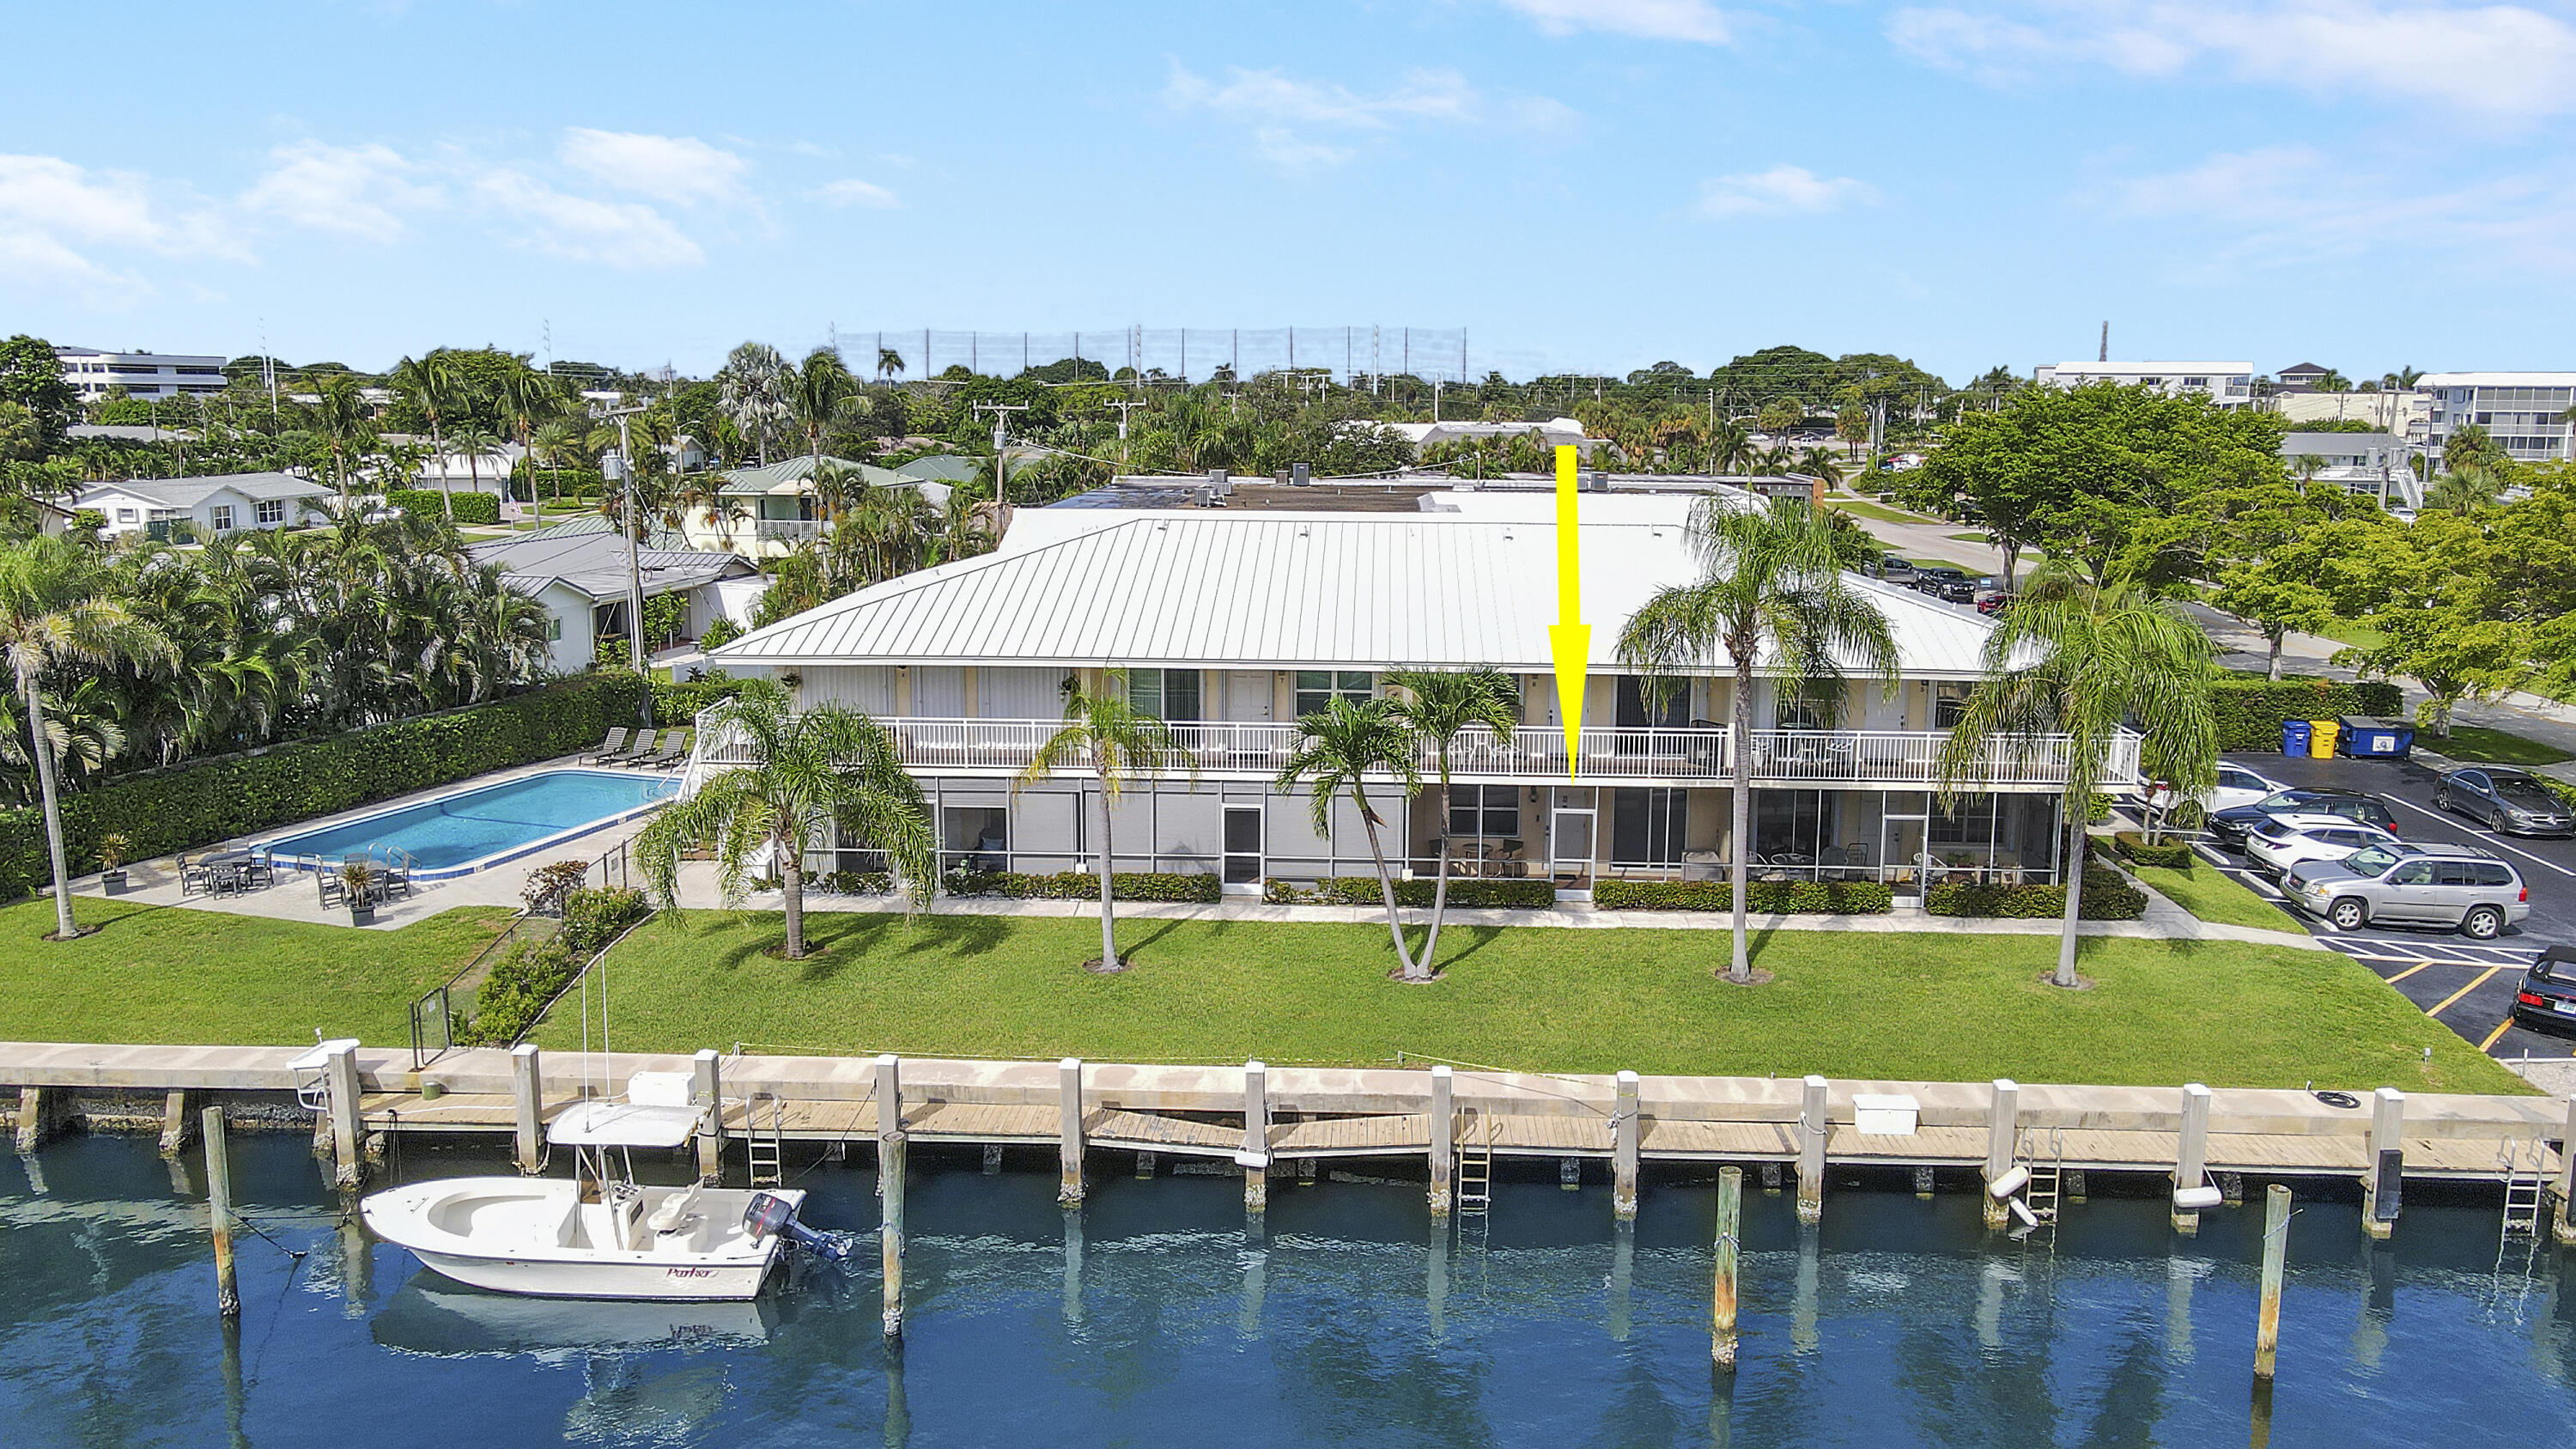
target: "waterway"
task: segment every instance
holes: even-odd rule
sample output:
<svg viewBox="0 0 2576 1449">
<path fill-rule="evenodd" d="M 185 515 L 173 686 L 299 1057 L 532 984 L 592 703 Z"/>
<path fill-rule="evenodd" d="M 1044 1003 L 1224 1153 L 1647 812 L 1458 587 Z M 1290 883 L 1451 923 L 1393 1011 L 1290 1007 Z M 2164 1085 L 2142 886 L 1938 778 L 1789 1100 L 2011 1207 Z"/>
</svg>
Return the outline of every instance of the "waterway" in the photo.
<svg viewBox="0 0 2576 1449">
<path fill-rule="evenodd" d="M 33 1159 L 0 1158 L 0 1419 L 8 1445 L 729 1445 L 1639 1445 L 2072 1446 L 2241 1444 L 2258 1433 L 2250 1378 L 2261 1207 L 2209 1213 L 2196 1238 L 2174 1237 L 2158 1200 L 2099 1196 L 2070 1208 L 2063 1228 L 2018 1243 L 1983 1231 L 1971 1192 L 1834 1191 L 1821 1229 L 1799 1230 L 1789 1196 L 1747 1192 L 1743 1366 L 1730 1382 L 1709 1369 L 1712 1188 L 1650 1175 L 1634 1228 L 1613 1226 L 1607 1183 L 1502 1182 L 1485 1223 L 1434 1231 L 1415 1183 L 1276 1182 L 1260 1235 L 1248 1235 L 1236 1179 L 1101 1175 L 1078 1216 L 1057 1209 L 1051 1163 L 986 1176 L 972 1159 L 914 1160 L 908 1330 L 898 1350 L 882 1339 L 873 1245 L 840 1270 L 813 1265 L 754 1304 L 700 1309 L 525 1301 L 456 1289 L 347 1226 L 300 1138 L 235 1135 L 236 1200 L 268 1237 L 240 1237 L 242 1317 L 231 1343 L 216 1317 L 199 1158 L 164 1163 L 148 1138 L 66 1138 Z M 2501 1243 L 2493 1206 L 2410 1201 L 2391 1245 L 2367 1246 L 2353 1202 L 2314 1201 L 2292 1220 L 2272 1446 L 2576 1444 L 2576 1254 Z M 854 1160 L 807 1171 L 809 1222 L 859 1235 L 876 1223 L 873 1171 Z M 407 1146 L 396 1171 L 407 1178 L 507 1170 L 491 1153 Z"/>
</svg>

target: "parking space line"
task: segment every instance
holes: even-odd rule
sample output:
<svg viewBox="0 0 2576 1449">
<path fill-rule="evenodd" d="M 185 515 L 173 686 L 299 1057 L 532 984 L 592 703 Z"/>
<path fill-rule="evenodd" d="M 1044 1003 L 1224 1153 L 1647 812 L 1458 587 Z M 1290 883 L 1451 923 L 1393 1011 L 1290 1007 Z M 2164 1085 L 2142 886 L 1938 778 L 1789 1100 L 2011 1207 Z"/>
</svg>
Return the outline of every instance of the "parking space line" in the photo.
<svg viewBox="0 0 2576 1449">
<path fill-rule="evenodd" d="M 2515 1024 L 2515 1017 L 2509 1011 L 2505 1018 L 2480 1042 L 2479 1049 L 2483 1052 L 2489 1052 L 2506 1032 Z"/>
<path fill-rule="evenodd" d="M 2467 825 L 2445 814 L 2390 794 L 2381 796 L 2392 803 L 2402 805 L 2419 813 L 2453 826 L 2474 837 L 2497 846 L 2570 878 L 2576 878 L 2576 871 L 2508 843 L 2492 832 Z"/>
<path fill-rule="evenodd" d="M 2425 1014 L 2429 1017 L 2437 1017 L 2445 1010 L 2506 968 L 2500 963 L 2487 968 L 2467 984 L 2435 1006 L 2427 1009 Z"/>
<path fill-rule="evenodd" d="M 2392 985 L 2425 969 L 2434 963 L 2428 961 L 2424 961 L 2383 979 Z"/>
</svg>

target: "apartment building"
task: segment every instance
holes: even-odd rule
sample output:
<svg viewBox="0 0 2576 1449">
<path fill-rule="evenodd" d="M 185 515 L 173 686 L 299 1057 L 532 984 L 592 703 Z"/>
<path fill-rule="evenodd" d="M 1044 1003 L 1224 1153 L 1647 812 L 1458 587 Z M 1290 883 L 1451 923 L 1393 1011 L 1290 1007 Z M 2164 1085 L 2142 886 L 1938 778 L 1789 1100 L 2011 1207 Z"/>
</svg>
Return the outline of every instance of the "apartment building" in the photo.
<svg viewBox="0 0 2576 1449">
<path fill-rule="evenodd" d="M 1453 752 L 1454 790 L 1405 793 L 1391 776 L 1371 791 L 1389 851 L 1409 873 L 1432 871 L 1444 828 L 1466 874 L 1544 878 L 1577 892 L 1606 877 L 1719 879 L 1725 868 L 1733 788 L 1750 787 L 1757 876 L 1883 879 L 1910 896 L 1928 879 L 2057 879 L 2065 740 L 1989 750 L 1970 787 L 1946 804 L 1934 793 L 1935 758 L 1980 669 L 1989 620 L 1907 589 L 1854 577 L 1892 622 L 1902 666 L 1893 687 L 1861 677 L 1795 692 L 1756 677 L 1751 778 L 1733 779 L 1731 663 L 1714 657 L 1662 689 L 1615 659 L 1621 625 L 1656 590 L 1697 576 L 1687 497 L 1584 494 L 1579 546 L 1593 648 L 1579 752 L 1570 756 L 1557 710 L 1547 628 L 1559 620 L 1553 500 L 1541 493 L 1430 492 L 1413 512 L 1102 506 L 1019 510 L 999 552 L 892 580 L 743 636 L 711 656 L 726 671 L 777 678 L 802 705 L 844 704 L 880 718 L 933 804 L 944 864 L 1049 872 L 1085 866 L 1099 782 L 1076 773 L 1024 787 L 1016 778 L 1059 725 L 1068 688 L 1117 689 L 1172 724 L 1188 764 L 1127 787 L 1111 818 L 1118 869 L 1220 873 L 1230 891 L 1370 871 L 1371 849 L 1356 807 L 1343 797 L 1318 831 L 1305 793 L 1276 786 L 1306 713 L 1384 691 L 1390 668 L 1498 666 L 1519 681 L 1525 725 L 1503 736 L 1475 730 Z M 808 862 L 815 869 L 863 869 L 875 858 L 856 840 Z M 691 779 L 735 760 L 732 741 L 706 737 Z M 2137 784 L 2135 740 L 2124 736 L 2110 773 L 2113 787 Z M 1760 506 L 1737 491 L 1716 506 Z"/>
<path fill-rule="evenodd" d="M 2437 460 L 2451 432 L 2470 423 L 2482 427 L 2509 456 L 2520 462 L 2568 461 L 2576 428 L 2565 416 L 2576 403 L 2576 372 L 2457 372 L 2428 374 L 2417 380 L 2417 391 L 2430 399 L 2427 442 Z"/>
<path fill-rule="evenodd" d="M 115 387 L 136 398 L 164 399 L 185 394 L 223 392 L 227 384 L 222 369 L 226 359 L 221 356 L 157 354 L 142 351 L 120 352 L 78 347 L 55 347 L 64 378 L 85 402 L 105 398 Z"/>
<path fill-rule="evenodd" d="M 2241 408 L 2254 406 L 2253 365 L 2250 360 L 2215 361 L 2075 361 L 2039 365 L 2033 370 L 2036 383 L 2068 389 L 2100 383 L 2154 388 L 2169 395 L 2195 394 L 2209 397 L 2221 407 Z"/>
</svg>

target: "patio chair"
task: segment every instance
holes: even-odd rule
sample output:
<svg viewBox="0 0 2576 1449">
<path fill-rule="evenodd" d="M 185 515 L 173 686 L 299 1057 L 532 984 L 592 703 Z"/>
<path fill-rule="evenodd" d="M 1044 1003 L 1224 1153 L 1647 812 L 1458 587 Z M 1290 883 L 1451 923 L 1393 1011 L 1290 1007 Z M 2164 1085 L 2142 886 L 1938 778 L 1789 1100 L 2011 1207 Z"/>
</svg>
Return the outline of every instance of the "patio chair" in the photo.
<svg viewBox="0 0 2576 1449">
<path fill-rule="evenodd" d="M 207 893 L 211 891 L 211 874 L 206 863 L 205 852 L 194 855 L 181 855 L 178 859 L 179 878 L 183 896 L 192 894 Z"/>
<path fill-rule="evenodd" d="M 325 908 L 347 904 L 347 894 L 345 884 L 337 872 L 328 867 L 317 863 L 315 871 L 320 903 Z"/>
<path fill-rule="evenodd" d="M 602 764 L 617 759 L 628 753 L 628 742 L 629 730 L 623 727 L 609 729 L 598 751 L 593 754 L 589 763 Z"/>
<path fill-rule="evenodd" d="M 252 855 L 243 865 L 243 877 L 246 887 L 252 889 L 266 889 L 275 884 L 275 870 L 273 862 L 264 852 Z"/>
<path fill-rule="evenodd" d="M 663 732 L 663 749 L 649 756 L 640 755 L 627 762 L 627 768 L 674 768 L 685 762 L 690 753 L 693 731 L 685 728 Z"/>
<path fill-rule="evenodd" d="M 375 866 L 380 893 L 384 898 L 408 897 L 416 893 L 412 878 L 412 862 L 407 853 L 393 852 L 394 858 Z"/>
</svg>

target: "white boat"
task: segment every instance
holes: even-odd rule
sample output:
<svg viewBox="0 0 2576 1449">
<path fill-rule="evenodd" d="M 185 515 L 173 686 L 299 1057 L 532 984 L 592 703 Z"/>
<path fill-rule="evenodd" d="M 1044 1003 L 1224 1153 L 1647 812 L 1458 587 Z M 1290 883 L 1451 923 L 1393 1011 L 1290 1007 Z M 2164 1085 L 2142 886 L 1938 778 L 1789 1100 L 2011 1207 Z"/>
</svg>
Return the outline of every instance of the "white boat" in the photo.
<svg viewBox="0 0 2576 1449">
<path fill-rule="evenodd" d="M 573 1178 L 472 1177 L 411 1184 L 368 1196 L 360 1205 L 367 1228 L 447 1277 L 491 1291 L 538 1296 L 646 1300 L 728 1300 L 753 1298 L 790 1239 L 837 1258 L 841 1252 L 793 1221 L 805 1195 L 798 1190 L 639 1185 L 632 1180 L 631 1149 L 678 1149 L 696 1136 L 705 1108 L 587 1100 L 569 1107 L 548 1126 L 549 1142 L 575 1150 Z"/>
</svg>

